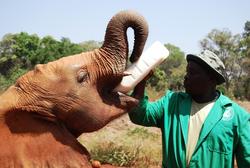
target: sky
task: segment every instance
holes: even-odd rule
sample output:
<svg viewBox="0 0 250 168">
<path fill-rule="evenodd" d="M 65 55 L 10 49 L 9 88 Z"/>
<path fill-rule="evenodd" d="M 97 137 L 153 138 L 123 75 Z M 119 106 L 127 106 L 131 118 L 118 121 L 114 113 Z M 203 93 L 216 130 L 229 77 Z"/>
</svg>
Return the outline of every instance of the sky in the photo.
<svg viewBox="0 0 250 168">
<path fill-rule="evenodd" d="M 90 40 L 103 41 L 107 24 L 112 17 L 121 10 L 134 10 L 144 16 L 148 23 L 149 27 L 149 34 L 145 48 L 147 48 L 155 41 L 159 41 L 165 44 L 170 43 L 180 48 L 185 54 L 192 53 L 194 54 L 200 52 L 199 41 L 206 37 L 206 35 L 214 29 L 222 30 L 226 29 L 230 30 L 233 34 L 238 34 L 244 32 L 244 25 L 246 21 L 250 21 L 250 0 L 158 0 L 83 0 L 0 0 L 0 38 L 9 33 L 19 33 L 23 31 L 32 34 L 36 34 L 40 37 L 50 35 L 59 40 L 63 37 L 69 38 L 72 42 L 77 43 Z M 129 44 L 133 45 L 133 32 L 130 28 L 128 31 L 129 40 Z"/>
</svg>

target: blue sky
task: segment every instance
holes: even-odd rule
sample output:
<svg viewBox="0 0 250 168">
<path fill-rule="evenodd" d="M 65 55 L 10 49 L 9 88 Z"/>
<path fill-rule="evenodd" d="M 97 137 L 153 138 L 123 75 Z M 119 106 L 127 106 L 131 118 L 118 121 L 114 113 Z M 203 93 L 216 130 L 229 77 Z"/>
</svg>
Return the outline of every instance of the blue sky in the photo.
<svg viewBox="0 0 250 168">
<path fill-rule="evenodd" d="M 223 30 L 225 28 L 229 29 L 233 34 L 242 33 L 246 20 L 250 21 L 250 0 L 177 0 L 173 1 L 165 0 L 156 0 L 152 1 L 142 0 L 92 0 L 7 0 L 1 0 L 0 5 L 0 18 L 1 22 L 0 31 L 0 38 L 9 33 L 17 33 L 24 31 L 30 34 L 36 34 L 42 37 L 50 35 L 57 39 L 63 37 L 67 37 L 73 42 L 77 43 L 89 40 L 103 41 L 106 27 L 111 17 L 121 10 L 130 9 L 135 10 L 144 16 L 148 22 L 149 26 L 149 36 L 146 44 L 146 48 L 158 39 L 163 43 L 170 43 L 177 46 L 186 53 L 196 53 L 200 51 L 199 42 L 202 39 L 213 29 Z M 129 36 L 132 42 L 132 31 L 128 30 Z"/>
</svg>

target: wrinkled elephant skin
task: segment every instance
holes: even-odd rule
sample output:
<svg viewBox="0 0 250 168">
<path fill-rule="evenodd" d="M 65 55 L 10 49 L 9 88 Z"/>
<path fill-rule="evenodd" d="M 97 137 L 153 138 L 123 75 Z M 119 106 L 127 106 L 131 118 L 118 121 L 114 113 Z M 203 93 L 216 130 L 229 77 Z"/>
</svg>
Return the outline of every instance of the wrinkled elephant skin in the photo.
<svg viewBox="0 0 250 168">
<path fill-rule="evenodd" d="M 126 33 L 128 27 L 134 28 L 135 38 L 133 52 L 130 60 L 135 62 L 141 54 L 148 34 L 147 25 L 143 17 L 132 11 L 122 11 L 115 15 L 110 21 L 107 27 L 104 43 L 101 48 L 91 51 L 65 57 L 47 64 L 38 64 L 35 68 L 19 78 L 14 85 L 8 88 L 0 97 L 0 168 L 12 167 L 19 168 L 34 168 L 32 167 L 47 168 L 82 167 L 87 168 L 91 167 L 89 153 L 76 139 L 81 133 L 95 131 L 103 127 L 109 122 L 123 114 L 136 105 L 138 101 L 131 97 L 112 92 L 113 88 L 121 81 L 127 63 L 128 55 L 128 45 Z"/>
</svg>

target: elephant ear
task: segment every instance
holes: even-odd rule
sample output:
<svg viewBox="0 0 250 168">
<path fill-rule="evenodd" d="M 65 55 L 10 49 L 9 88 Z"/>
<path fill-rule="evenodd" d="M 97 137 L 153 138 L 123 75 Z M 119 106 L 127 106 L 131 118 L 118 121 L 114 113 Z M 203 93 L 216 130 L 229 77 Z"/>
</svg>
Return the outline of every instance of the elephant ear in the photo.
<svg viewBox="0 0 250 168">
<path fill-rule="evenodd" d="M 125 10 L 127 11 L 122 11 L 117 14 L 113 16 L 108 25 L 106 31 L 104 43 L 102 47 L 104 49 L 107 51 L 112 51 L 110 52 L 115 53 L 115 56 L 119 58 L 116 58 L 122 60 L 127 60 L 128 56 L 128 46 L 127 35 L 126 33 L 128 28 L 131 27 L 134 31 L 134 45 L 131 57 L 130 56 L 130 61 L 133 62 L 137 60 L 142 53 L 144 46 L 148 36 L 148 25 L 144 17 L 136 12 L 129 10 Z"/>
</svg>

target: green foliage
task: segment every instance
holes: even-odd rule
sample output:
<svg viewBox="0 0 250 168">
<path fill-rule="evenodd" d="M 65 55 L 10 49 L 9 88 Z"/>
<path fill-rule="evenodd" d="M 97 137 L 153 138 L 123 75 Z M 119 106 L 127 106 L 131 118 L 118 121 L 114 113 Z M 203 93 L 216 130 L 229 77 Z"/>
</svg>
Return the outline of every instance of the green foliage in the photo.
<svg viewBox="0 0 250 168">
<path fill-rule="evenodd" d="M 244 94 L 243 94 L 245 97 L 246 98 L 249 100 L 250 100 L 250 77 L 249 76 L 245 78 L 243 82 Z"/>
<path fill-rule="evenodd" d="M 170 52 L 170 54 L 168 58 L 154 70 L 154 74 L 148 81 L 147 87 L 153 88 L 152 89 L 156 92 L 161 92 L 160 94 L 168 88 L 168 89 L 172 89 L 178 91 L 183 90 L 183 81 L 185 73 L 186 62 L 184 54 L 179 48 L 171 44 L 166 44 L 165 46 Z"/>
<path fill-rule="evenodd" d="M 6 34 L 3 38 L 2 42 L 1 40 L 0 43 L 0 74 L 5 75 L 7 75 L 8 71 L 14 66 L 17 61 L 17 56 L 13 54 L 14 50 L 14 48 L 15 40 L 13 38 L 14 36 L 10 34 Z"/>
<path fill-rule="evenodd" d="M 5 75 L 7 75 L 10 69 L 14 66 L 17 61 L 17 56 L 15 55 L 11 55 L 13 56 L 4 56 L 0 57 L 0 66 L 1 72 L 0 74 Z"/>
<path fill-rule="evenodd" d="M 169 76 L 169 80 L 170 86 L 169 84 L 169 89 L 181 91 L 184 90 L 183 82 L 185 74 L 186 74 L 186 62 L 185 64 L 181 64 L 179 67 L 175 68 L 174 67 L 171 71 L 171 76 Z"/>
<path fill-rule="evenodd" d="M 99 42 L 91 40 L 90 41 L 86 41 L 79 44 L 83 49 L 85 51 L 89 51 L 93 50 L 97 48 L 100 48 L 102 44 L 102 42 Z"/>
<path fill-rule="evenodd" d="M 33 65 L 39 64 L 37 63 L 44 64 L 54 60 L 58 59 L 64 56 L 76 54 L 81 52 L 85 50 L 80 46 L 80 45 L 72 43 L 71 42 L 68 38 L 62 38 L 61 41 L 58 41 L 54 39 L 54 38 L 50 36 L 47 36 L 41 39 L 40 48 L 38 52 L 38 56 L 34 56 L 33 63 L 32 61 Z"/>
<path fill-rule="evenodd" d="M 246 30 L 243 33 L 243 37 L 241 41 L 241 48 L 242 56 L 244 57 L 242 63 L 243 61 L 242 67 L 245 73 L 245 74 L 242 80 L 244 90 L 243 95 L 245 97 L 249 100 L 250 100 L 250 21 L 247 21 L 245 24 L 244 30 Z"/>
<path fill-rule="evenodd" d="M 165 80 L 167 81 L 167 88 L 172 89 L 178 91 L 183 90 L 183 83 L 184 77 L 186 70 L 186 62 L 184 52 L 181 51 L 180 48 L 177 47 L 171 44 L 165 44 L 166 48 L 169 50 L 170 54 L 166 61 L 159 66 L 160 69 L 164 71 L 166 75 L 164 79 Z"/>
<path fill-rule="evenodd" d="M 250 35 L 250 21 L 248 21 L 245 23 L 243 35 L 246 37 L 249 37 Z"/>
<path fill-rule="evenodd" d="M 99 144 L 90 151 L 92 159 L 100 161 L 102 163 L 109 163 L 116 166 L 132 166 L 139 157 L 139 148 L 133 149 L 135 148 L 130 148 L 122 146 L 119 146 L 113 143 L 102 143 L 104 144 Z"/>
<path fill-rule="evenodd" d="M 21 67 L 26 68 L 28 69 L 32 67 L 32 62 L 35 55 L 37 55 L 37 51 L 39 50 L 40 40 L 38 36 L 36 35 L 29 35 L 28 33 L 22 32 L 19 34 L 17 34 L 13 36 L 14 44 L 12 47 L 14 51 L 12 54 L 12 55 L 16 55 L 19 60 L 20 58 L 20 63 L 22 63 Z"/>
<path fill-rule="evenodd" d="M 174 68 L 177 68 L 183 64 L 185 64 L 186 63 L 184 51 L 183 53 L 180 49 L 180 48 L 177 47 L 171 44 L 166 44 L 165 47 L 169 50 L 170 54 L 168 58 L 167 58 L 165 62 L 160 65 L 160 69 L 163 69 L 168 76 L 171 75 L 172 71 L 170 71 Z"/>
<path fill-rule="evenodd" d="M 209 33 L 205 39 L 201 41 L 201 45 L 203 49 L 208 49 L 216 53 L 220 58 L 224 64 L 226 69 L 223 72 L 224 75 L 226 80 L 225 84 L 227 91 L 233 84 L 233 80 L 241 77 L 242 73 L 242 67 L 240 66 L 242 63 L 242 56 L 239 49 L 240 47 L 240 35 L 236 34 L 237 35 L 232 35 L 232 34 L 229 30 L 225 29 L 221 31 L 216 29 L 214 29 Z"/>
<path fill-rule="evenodd" d="M 6 76 L 0 75 L 0 93 L 6 89 L 10 84 L 9 81 L 4 77 Z"/>
<path fill-rule="evenodd" d="M 16 81 L 16 79 L 20 77 L 22 75 L 28 71 L 25 69 L 20 68 L 16 67 L 15 67 L 13 68 L 12 68 L 8 74 L 9 75 L 3 76 L 5 75 L 0 75 L 0 91 L 3 90 L 4 90 Z"/>
<path fill-rule="evenodd" d="M 234 98 L 238 98 L 240 99 L 250 97 L 250 93 L 248 89 L 249 81 L 248 79 L 250 75 L 250 49 L 249 22 L 246 22 L 245 27 L 245 31 L 240 36 L 239 34 L 233 35 L 229 30 L 225 29 L 221 31 L 216 29 L 212 30 L 200 43 L 203 49 L 207 49 L 211 50 L 217 54 L 221 59 L 225 65 L 225 69 L 223 73 L 226 79 L 224 86 L 220 86 L 224 91 L 227 96 Z"/>
<path fill-rule="evenodd" d="M 154 73 L 152 77 L 148 80 L 148 85 L 149 85 L 154 88 L 155 88 L 155 91 L 165 90 L 167 87 L 167 82 L 166 75 L 164 71 L 158 68 L 157 67 L 154 71 Z"/>
</svg>

